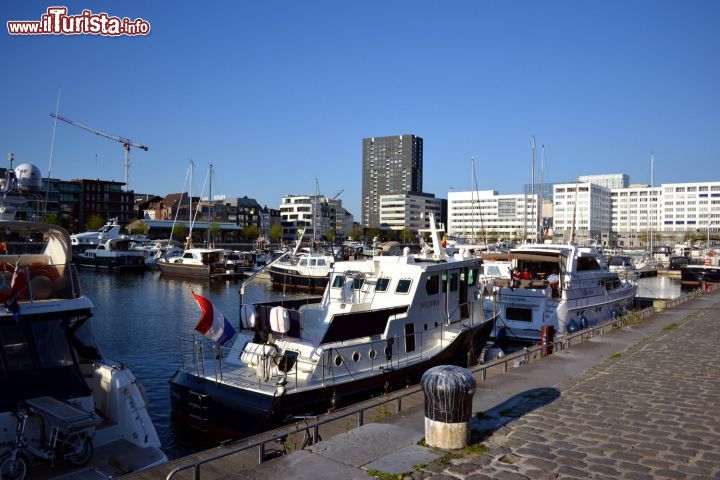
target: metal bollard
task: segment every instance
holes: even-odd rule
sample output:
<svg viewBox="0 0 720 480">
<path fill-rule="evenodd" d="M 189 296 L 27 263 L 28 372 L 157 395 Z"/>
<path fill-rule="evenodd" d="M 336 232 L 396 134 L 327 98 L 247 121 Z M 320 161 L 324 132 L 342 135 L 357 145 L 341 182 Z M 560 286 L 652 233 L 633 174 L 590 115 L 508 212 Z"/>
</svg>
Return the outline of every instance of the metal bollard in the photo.
<svg viewBox="0 0 720 480">
<path fill-rule="evenodd" d="M 421 380 L 421 385 L 425 398 L 425 438 L 426 444 L 432 447 L 447 449 L 460 449 L 466 446 L 470 438 L 470 420 L 472 413 L 472 400 L 476 387 L 476 382 L 473 374 L 463 367 L 444 365 L 431 368 L 424 373 Z"/>
</svg>

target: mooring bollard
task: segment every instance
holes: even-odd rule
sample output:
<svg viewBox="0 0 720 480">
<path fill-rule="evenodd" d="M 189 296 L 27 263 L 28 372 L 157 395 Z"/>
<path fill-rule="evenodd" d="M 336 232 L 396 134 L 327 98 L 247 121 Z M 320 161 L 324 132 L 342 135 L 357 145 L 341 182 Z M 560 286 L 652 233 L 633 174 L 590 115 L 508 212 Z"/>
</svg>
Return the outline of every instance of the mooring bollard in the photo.
<svg viewBox="0 0 720 480">
<path fill-rule="evenodd" d="M 470 419 L 472 415 L 472 400 L 476 387 L 476 382 L 472 373 L 466 369 L 458 366 L 444 365 L 431 368 L 424 373 L 421 380 L 421 385 L 425 398 L 425 438 L 426 444 L 432 447 L 447 449 L 460 449 L 466 446 L 470 438 Z"/>
</svg>

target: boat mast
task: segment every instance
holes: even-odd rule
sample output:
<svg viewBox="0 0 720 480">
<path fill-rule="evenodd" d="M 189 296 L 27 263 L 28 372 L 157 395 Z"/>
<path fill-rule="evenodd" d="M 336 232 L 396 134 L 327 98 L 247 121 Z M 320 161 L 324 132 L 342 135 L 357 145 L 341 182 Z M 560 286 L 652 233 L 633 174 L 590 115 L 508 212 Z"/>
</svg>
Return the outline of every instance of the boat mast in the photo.
<svg viewBox="0 0 720 480">
<path fill-rule="evenodd" d="M 650 159 L 650 177 L 651 187 L 650 196 L 649 198 L 652 206 L 653 200 L 652 196 L 654 185 L 654 154 L 655 153 L 651 152 Z M 655 213 L 653 208 L 653 214 L 650 220 L 649 241 L 649 251 L 652 259 L 653 237 L 653 222 L 655 218 Z"/>
<path fill-rule="evenodd" d="M 209 205 L 208 217 L 207 238 L 208 248 L 212 248 L 211 230 L 210 226 L 213 219 L 212 196 L 212 185 L 213 169 L 213 165 L 211 162 L 209 165 L 209 186 L 208 207 Z"/>
<path fill-rule="evenodd" d="M 541 147 L 541 158 L 540 181 L 540 189 L 539 196 L 540 200 L 539 205 L 539 214 L 540 234 L 540 238 L 539 240 L 542 244 L 544 241 L 544 226 L 543 217 L 544 193 L 544 144 Z"/>
<path fill-rule="evenodd" d="M 576 216 L 578 199 L 579 181 L 579 177 L 576 178 L 575 193 L 575 198 L 574 203 L 573 216 L 571 234 L 571 244 L 575 245 L 575 230 Z"/>
<path fill-rule="evenodd" d="M 532 142 L 532 148 L 531 171 L 531 200 L 533 203 L 533 208 L 531 211 L 533 215 L 534 230 L 533 237 L 533 242 L 537 244 L 537 214 L 535 206 L 535 195 L 534 191 L 535 183 L 535 136 L 531 134 Z"/>
<path fill-rule="evenodd" d="M 192 230 L 193 226 L 192 211 L 192 191 L 193 175 L 194 163 L 191 158 L 189 167 L 190 171 L 189 194 L 189 232 L 185 244 L 185 249 L 191 248 L 192 244 Z"/>
</svg>

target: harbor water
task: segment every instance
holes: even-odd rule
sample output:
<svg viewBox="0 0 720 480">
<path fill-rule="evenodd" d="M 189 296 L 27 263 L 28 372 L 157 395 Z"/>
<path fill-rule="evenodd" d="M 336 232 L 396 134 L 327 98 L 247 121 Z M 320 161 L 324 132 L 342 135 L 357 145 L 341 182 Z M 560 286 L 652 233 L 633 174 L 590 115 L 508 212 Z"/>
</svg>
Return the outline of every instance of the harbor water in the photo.
<svg viewBox="0 0 720 480">
<path fill-rule="evenodd" d="M 202 282 L 161 277 L 159 272 L 151 271 L 143 273 L 113 273 L 80 269 L 80 275 L 84 292 L 95 304 L 93 323 L 96 339 L 105 357 L 124 363 L 145 387 L 149 401 L 149 410 L 163 445 L 163 449 L 170 459 L 215 446 L 217 438 L 212 443 L 196 433 L 186 429 L 171 418 L 169 379 L 180 364 L 179 337 L 191 336 L 201 314 L 191 292 L 208 297 L 224 314 L 233 325 L 237 325 L 239 306 L 239 283 L 234 281 Z M 680 279 L 659 276 L 640 280 L 637 296 L 648 298 L 675 298 L 681 294 Z M 246 288 L 246 302 L 281 299 L 285 293 L 272 289 L 269 279 L 259 278 Z M 287 293 L 285 298 L 297 298 L 298 294 Z"/>
</svg>

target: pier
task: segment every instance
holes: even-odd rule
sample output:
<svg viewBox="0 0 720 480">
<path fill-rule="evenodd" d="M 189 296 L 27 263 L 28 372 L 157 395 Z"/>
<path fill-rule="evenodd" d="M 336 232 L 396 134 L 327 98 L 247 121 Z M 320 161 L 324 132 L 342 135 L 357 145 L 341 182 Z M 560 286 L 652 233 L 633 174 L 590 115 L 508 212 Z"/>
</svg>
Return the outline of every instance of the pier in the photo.
<svg viewBox="0 0 720 480">
<path fill-rule="evenodd" d="M 428 478 L 481 480 L 486 478 L 523 479 L 584 478 L 718 478 L 720 474 L 720 375 L 716 363 L 720 332 L 717 326 L 720 295 L 715 292 L 706 295 L 695 293 L 663 303 L 598 328 L 577 333 L 556 345 L 556 353 L 543 358 L 540 348 L 527 349 L 473 369 L 479 386 L 473 400 L 472 443 L 466 450 L 449 452 L 435 451 L 422 446 L 424 410 L 422 394 L 416 386 L 314 419 L 176 460 L 132 478 L 164 479 L 172 470 L 187 466 L 172 477 L 182 479 L 197 478 L 364 478 L 398 476 L 414 480 Z"/>
</svg>

